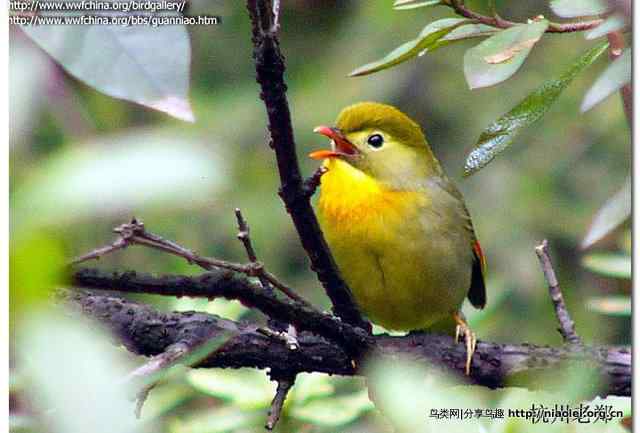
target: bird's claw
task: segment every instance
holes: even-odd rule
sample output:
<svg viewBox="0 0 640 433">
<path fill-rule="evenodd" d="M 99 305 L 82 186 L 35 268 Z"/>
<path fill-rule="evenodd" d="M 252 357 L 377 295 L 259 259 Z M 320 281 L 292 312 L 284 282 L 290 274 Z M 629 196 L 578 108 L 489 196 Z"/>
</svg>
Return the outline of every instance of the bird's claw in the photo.
<svg viewBox="0 0 640 433">
<path fill-rule="evenodd" d="M 464 317 L 461 313 L 455 313 L 453 317 L 457 324 L 455 332 L 455 341 L 458 342 L 463 335 L 465 343 L 467 356 L 465 366 L 465 373 L 467 376 L 470 375 L 470 371 L 472 358 L 474 351 L 475 353 L 477 339 L 475 334 L 468 325 Z"/>
</svg>

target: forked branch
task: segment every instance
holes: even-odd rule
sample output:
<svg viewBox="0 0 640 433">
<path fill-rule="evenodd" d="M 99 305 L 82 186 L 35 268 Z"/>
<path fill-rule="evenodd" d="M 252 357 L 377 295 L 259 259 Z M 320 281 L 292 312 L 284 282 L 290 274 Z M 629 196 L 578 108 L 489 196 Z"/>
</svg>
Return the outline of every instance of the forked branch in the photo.
<svg viewBox="0 0 640 433">
<path fill-rule="evenodd" d="M 548 241 L 545 239 L 542 243 L 535 248 L 536 255 L 538 256 L 548 287 L 550 297 L 553 303 L 556 317 L 560 325 L 558 329 L 562 336 L 565 343 L 574 344 L 583 344 L 575 329 L 575 325 L 569 313 L 565 303 L 564 298 L 549 256 L 548 247 Z"/>
</svg>

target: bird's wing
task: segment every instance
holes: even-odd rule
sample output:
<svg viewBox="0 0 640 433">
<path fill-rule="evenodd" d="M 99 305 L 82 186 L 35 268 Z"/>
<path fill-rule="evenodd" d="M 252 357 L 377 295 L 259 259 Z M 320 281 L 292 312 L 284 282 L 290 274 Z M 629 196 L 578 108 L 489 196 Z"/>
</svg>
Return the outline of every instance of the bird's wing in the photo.
<svg viewBox="0 0 640 433">
<path fill-rule="evenodd" d="M 471 283 L 467 296 L 472 305 L 481 310 L 486 304 L 486 288 L 485 284 L 486 266 L 486 259 L 482 250 L 479 242 L 476 237 L 469 212 L 464 202 L 464 199 L 461 193 L 451 181 L 443 175 L 439 178 L 438 185 L 456 199 L 461 205 L 462 216 L 465 222 L 465 227 L 468 231 L 470 236 L 470 247 L 473 252 L 472 272 Z"/>
</svg>

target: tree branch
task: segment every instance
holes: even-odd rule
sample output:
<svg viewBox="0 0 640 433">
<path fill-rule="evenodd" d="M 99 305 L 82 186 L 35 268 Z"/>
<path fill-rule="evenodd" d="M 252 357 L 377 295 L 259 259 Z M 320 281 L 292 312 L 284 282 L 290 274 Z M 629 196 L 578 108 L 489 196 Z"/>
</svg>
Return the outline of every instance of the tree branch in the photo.
<svg viewBox="0 0 640 433">
<path fill-rule="evenodd" d="M 277 381 L 277 386 L 276 393 L 272 401 L 267 421 L 265 427 L 269 430 L 273 430 L 280 417 L 288 392 L 295 383 L 295 374 L 289 374 L 275 375 L 272 373 L 271 378 Z"/>
<path fill-rule="evenodd" d="M 204 313 L 192 312 L 161 313 L 148 306 L 127 301 L 116 297 L 62 290 L 57 293 L 60 300 L 109 327 L 123 344 L 132 352 L 147 356 L 154 356 L 164 352 L 172 345 L 182 342 L 192 345 L 214 336 L 231 333 L 232 337 L 213 353 L 193 366 L 204 368 L 267 368 L 283 373 L 316 372 L 345 375 L 361 374 L 353 365 L 351 358 L 339 344 L 306 332 L 301 332 L 298 339 L 301 349 L 292 351 L 278 339 L 260 334 L 255 326 L 237 323 Z M 551 347 L 526 344 L 503 344 L 478 341 L 469 378 L 464 377 L 466 354 L 464 346 L 456 343 L 451 336 L 415 333 L 405 337 L 375 336 L 372 349 L 381 356 L 407 356 L 414 360 L 458 375 L 462 381 L 469 380 L 476 384 L 493 388 L 505 386 L 551 386 L 551 381 L 531 380 L 532 375 L 557 375 L 559 367 L 582 368 L 593 366 L 598 369 L 601 386 L 594 383 L 593 394 L 631 396 L 631 355 L 629 347 L 589 347 Z"/>
<path fill-rule="evenodd" d="M 356 358 L 367 350 L 373 340 L 365 330 L 351 325 L 330 314 L 321 312 L 311 306 L 270 293 L 244 275 L 223 269 L 215 269 L 199 277 L 191 277 L 175 275 L 165 275 L 158 277 L 137 273 L 132 271 L 107 273 L 94 269 L 83 269 L 72 273 L 72 284 L 79 287 L 106 290 L 115 290 L 128 293 L 142 293 L 175 296 L 201 297 L 212 299 L 220 297 L 238 300 L 248 307 L 257 309 L 269 317 L 283 322 L 295 325 L 297 329 L 316 333 L 337 342 L 344 347 L 346 351 Z"/>
<path fill-rule="evenodd" d="M 370 326 L 361 316 L 354 302 L 350 291 L 342 279 L 324 238 L 306 192 L 298 163 L 290 113 L 286 95 L 287 86 L 284 81 L 285 64 L 276 33 L 277 21 L 272 3 L 267 0 L 248 0 L 247 5 L 252 25 L 256 79 L 261 89 L 260 96 L 266 107 L 270 137 L 270 146 L 275 151 L 281 186 L 279 193 L 293 221 L 302 244 L 311 262 L 311 267 L 316 273 L 332 303 L 334 312 L 345 321 L 356 326 L 369 330 Z"/>
<path fill-rule="evenodd" d="M 282 293 L 295 300 L 306 305 L 311 305 L 294 291 L 294 290 L 278 280 L 275 276 L 266 271 L 263 264 L 258 259 L 250 237 L 250 228 L 240 209 L 236 207 L 235 213 L 239 231 L 237 237 L 244 245 L 248 257 L 255 270 L 255 273 L 265 290 L 272 291 L 272 285 L 278 288 Z"/>
<path fill-rule="evenodd" d="M 451 0 L 445 4 L 453 9 L 455 13 L 463 17 L 473 19 L 480 23 L 500 29 L 506 29 L 523 23 L 515 22 L 503 19 L 499 15 L 487 16 L 474 11 L 465 6 L 463 0 Z M 564 33 L 585 31 L 595 28 L 603 22 L 602 18 L 594 20 L 564 23 L 558 23 L 550 22 L 546 32 L 549 33 Z"/>
<path fill-rule="evenodd" d="M 307 197 L 311 198 L 315 193 L 320 184 L 321 178 L 329 169 L 323 166 L 320 166 L 314 173 L 303 182 L 303 189 Z"/>
<path fill-rule="evenodd" d="M 548 284 L 549 294 L 553 303 L 556 317 L 560 326 L 558 329 L 565 343 L 576 345 L 583 344 L 575 329 L 575 325 L 569 314 L 550 259 L 548 249 L 548 241 L 545 239 L 540 245 L 535 248 L 536 255 L 538 256 L 545 278 Z"/>
<path fill-rule="evenodd" d="M 155 356 L 145 364 L 139 367 L 128 375 L 126 380 L 131 382 L 154 375 L 169 367 L 185 355 L 191 348 L 183 342 L 180 342 L 170 346 L 163 352 Z M 136 396 L 136 405 L 135 412 L 136 418 L 140 418 L 143 406 L 151 390 L 155 385 L 155 381 L 150 381 L 148 384 L 144 384 Z"/>
<path fill-rule="evenodd" d="M 183 339 L 169 346 L 161 353 L 152 357 L 149 361 L 134 370 L 125 378 L 125 382 L 132 383 L 141 389 L 136 395 L 137 401 L 135 411 L 136 417 L 140 418 L 142 408 L 150 392 L 157 383 L 163 379 L 170 367 L 179 364 L 187 366 L 191 366 L 198 363 L 209 356 L 223 344 L 232 334 L 218 333 L 211 338 Z"/>
</svg>

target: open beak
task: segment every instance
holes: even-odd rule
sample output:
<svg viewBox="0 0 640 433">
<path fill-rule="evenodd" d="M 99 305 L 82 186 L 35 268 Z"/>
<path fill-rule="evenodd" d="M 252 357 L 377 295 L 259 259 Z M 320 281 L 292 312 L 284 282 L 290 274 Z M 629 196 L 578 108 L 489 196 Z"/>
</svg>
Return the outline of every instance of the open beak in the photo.
<svg viewBox="0 0 640 433">
<path fill-rule="evenodd" d="M 327 158 L 331 158 L 343 156 L 353 156 L 358 154 L 359 152 L 355 146 L 348 140 L 346 138 L 339 129 L 326 126 L 318 126 L 312 131 L 325 136 L 332 140 L 332 150 L 323 150 L 315 151 L 309 154 L 309 158 L 320 160 Z"/>
</svg>

